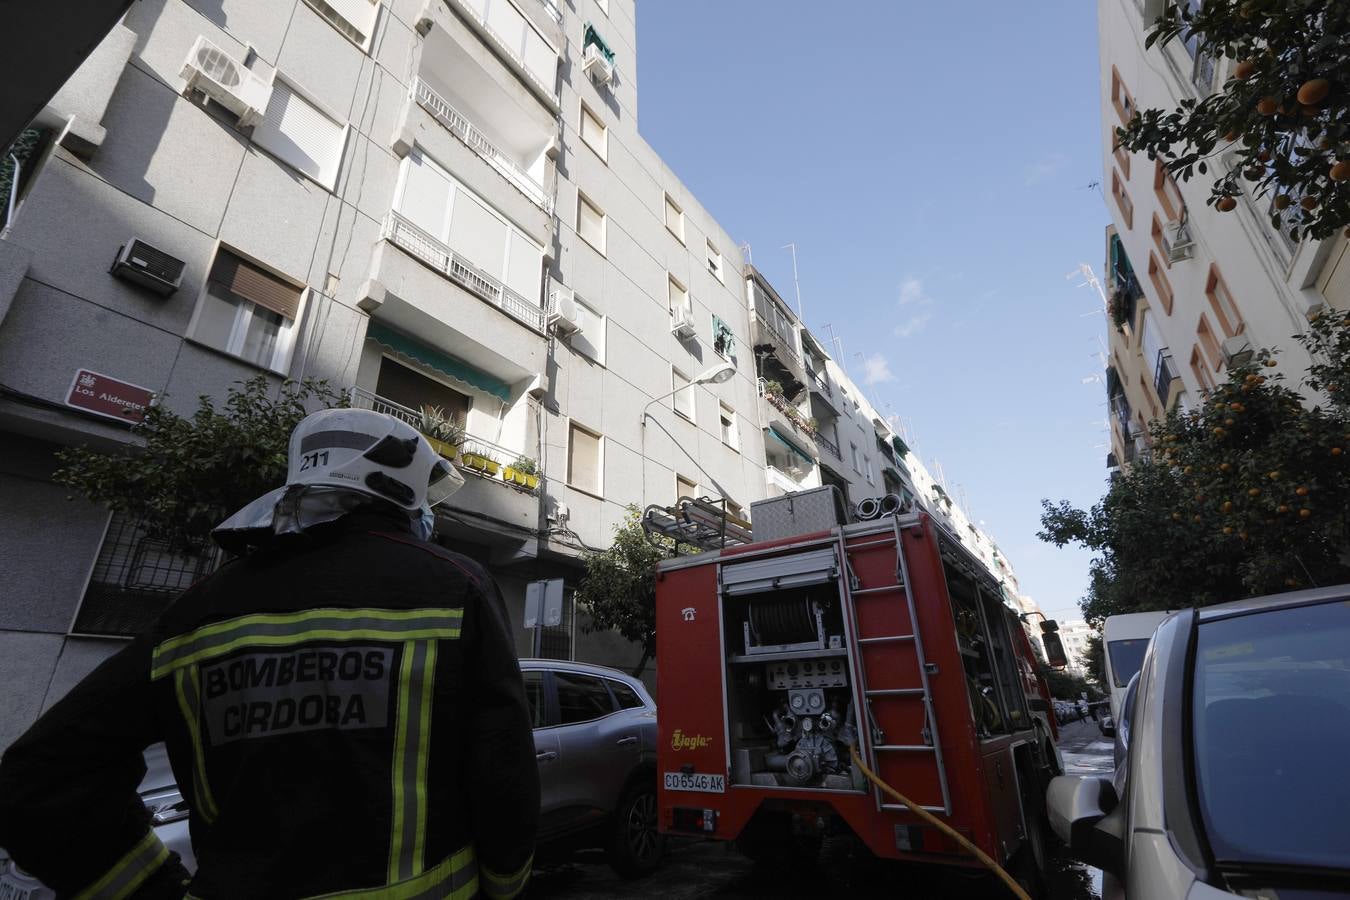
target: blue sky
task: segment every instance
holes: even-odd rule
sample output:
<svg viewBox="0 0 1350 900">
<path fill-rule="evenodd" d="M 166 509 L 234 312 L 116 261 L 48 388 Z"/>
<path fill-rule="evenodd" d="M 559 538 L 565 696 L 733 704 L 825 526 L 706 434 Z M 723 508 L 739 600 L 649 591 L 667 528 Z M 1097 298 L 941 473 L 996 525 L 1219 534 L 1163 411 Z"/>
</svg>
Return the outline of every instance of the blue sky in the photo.
<svg viewBox="0 0 1350 900">
<path fill-rule="evenodd" d="M 1105 488 L 1104 388 L 1082 380 L 1101 371 L 1096 355 L 1104 324 L 1094 292 L 1064 276 L 1086 261 L 1100 273 L 1107 213 L 1099 189 L 1088 185 L 1101 179 L 1095 3 L 1051 0 L 1029 6 L 992 0 L 953 5 L 890 0 L 833 5 L 739 0 L 638 0 L 638 116 L 641 133 L 737 241 L 751 243 L 753 260 L 787 298 L 793 296 L 791 256 L 781 245 L 796 242 L 805 323 L 826 341 L 830 324 L 843 343 L 843 362 L 883 412 L 901 416 L 926 464 L 940 466 L 1011 559 L 1024 590 L 1052 617 L 1073 618 L 1086 581 L 1088 554 L 1037 542 L 1041 497 L 1093 503 Z"/>
</svg>

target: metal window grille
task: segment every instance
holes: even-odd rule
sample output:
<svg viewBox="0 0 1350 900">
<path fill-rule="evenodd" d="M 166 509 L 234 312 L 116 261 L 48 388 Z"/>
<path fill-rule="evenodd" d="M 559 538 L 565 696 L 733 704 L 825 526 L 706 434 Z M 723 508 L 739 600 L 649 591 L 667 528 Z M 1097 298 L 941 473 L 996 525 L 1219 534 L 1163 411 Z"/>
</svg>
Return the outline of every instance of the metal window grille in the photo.
<svg viewBox="0 0 1350 900">
<path fill-rule="evenodd" d="M 537 656 L 541 658 L 563 660 L 573 660 L 573 635 L 575 619 L 575 609 L 574 592 L 569 590 L 564 593 L 562 617 L 558 626 L 540 626 L 537 647 Z"/>
<path fill-rule="evenodd" d="M 76 633 L 119 636 L 136 636 L 146 631 L 172 600 L 196 581 L 208 574 L 220 563 L 222 554 L 214 549 L 202 555 L 172 551 L 165 542 L 148 537 L 140 523 L 121 513 L 114 513 L 112 517 L 72 630 Z"/>
</svg>

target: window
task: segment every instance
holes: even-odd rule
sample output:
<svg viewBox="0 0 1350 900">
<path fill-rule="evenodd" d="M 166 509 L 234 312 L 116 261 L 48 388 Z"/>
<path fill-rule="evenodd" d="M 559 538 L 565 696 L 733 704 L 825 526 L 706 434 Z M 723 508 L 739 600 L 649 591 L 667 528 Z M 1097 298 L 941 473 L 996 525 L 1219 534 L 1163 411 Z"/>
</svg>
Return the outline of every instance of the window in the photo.
<svg viewBox="0 0 1350 900">
<path fill-rule="evenodd" d="M 1174 297 L 1172 289 L 1167 279 L 1157 254 L 1150 252 L 1148 273 L 1158 296 L 1159 301 L 1164 313 L 1170 315 L 1172 310 Z"/>
<path fill-rule="evenodd" d="M 283 162 L 298 170 L 329 190 L 334 187 L 344 148 L 347 130 L 345 125 L 321 110 L 278 75 L 274 80 L 269 102 L 262 121 L 253 129 L 252 141 Z"/>
<path fill-rule="evenodd" d="M 171 551 L 164 542 L 150 538 L 137 521 L 120 512 L 113 512 L 72 630 L 76 634 L 136 636 L 148 631 L 160 615 L 179 594 L 212 571 L 222 557 L 214 551 L 201 555 Z"/>
<path fill-rule="evenodd" d="M 681 475 L 677 474 L 675 479 L 676 497 L 677 501 L 682 498 L 696 498 L 700 496 L 699 489 L 697 483 Z"/>
<path fill-rule="evenodd" d="M 854 471 L 861 474 L 860 456 L 857 445 L 853 443 L 850 443 L 851 455 L 851 461 Z"/>
<path fill-rule="evenodd" d="M 1127 124 L 1134 114 L 1135 110 L 1133 99 L 1124 85 L 1117 68 L 1112 66 L 1111 99 L 1122 125 Z"/>
<path fill-rule="evenodd" d="M 1206 316 L 1201 314 L 1197 328 L 1199 342 L 1204 351 L 1213 370 L 1217 371 L 1222 368 L 1222 356 L 1220 344 L 1213 331 Z"/>
<path fill-rule="evenodd" d="M 448 248 L 537 308 L 541 305 L 543 260 L 543 248 L 509 222 L 484 200 L 458 182 L 419 148 L 414 148 L 404 160 L 396 195 L 395 210 L 429 237 Z M 436 253 L 433 246 L 427 252 Z"/>
<path fill-rule="evenodd" d="M 601 365 L 605 365 L 605 340 L 607 319 L 579 298 L 575 298 L 575 305 L 578 316 L 578 331 L 572 334 L 569 339 L 570 345 L 573 350 Z"/>
<path fill-rule="evenodd" d="M 601 496 L 603 487 L 602 478 L 602 437 L 572 422 L 569 429 L 568 474 L 568 484 L 577 489 L 595 496 Z"/>
<path fill-rule="evenodd" d="M 603 679 L 593 676 L 575 673 L 554 671 L 553 676 L 557 691 L 559 710 L 559 722 L 563 725 L 589 721 L 608 715 L 614 711 L 614 703 Z"/>
<path fill-rule="evenodd" d="M 583 141 L 596 152 L 602 160 L 607 160 L 607 128 L 602 119 L 593 112 L 583 101 L 580 107 L 580 135 Z"/>
<path fill-rule="evenodd" d="M 439 408 L 447 418 L 464 426 L 472 403 L 471 397 L 451 388 L 428 376 L 386 356 L 381 359 L 375 392 L 380 397 L 416 411 L 429 407 Z"/>
<path fill-rule="evenodd" d="M 1160 158 L 1155 163 L 1154 187 L 1155 193 L 1166 216 L 1169 221 L 1178 221 L 1184 212 L 1184 202 L 1178 186 Z"/>
<path fill-rule="evenodd" d="M 1118 172 L 1113 169 L 1112 174 L 1112 194 L 1119 208 L 1125 225 L 1127 229 L 1132 228 L 1133 206 Z"/>
<path fill-rule="evenodd" d="M 1156 214 L 1152 214 L 1150 234 L 1162 264 L 1169 269 L 1171 264 L 1166 243 L 1163 224 Z"/>
<path fill-rule="evenodd" d="M 544 727 L 547 723 L 543 687 L 543 672 L 535 670 L 526 670 L 521 673 L 533 728 Z"/>
<path fill-rule="evenodd" d="M 665 223 L 667 228 L 683 245 L 685 241 L 684 216 L 682 209 L 672 199 L 669 194 L 665 194 Z"/>
<path fill-rule="evenodd" d="M 222 247 L 217 253 L 188 333 L 193 340 L 271 370 L 283 372 L 288 362 L 303 289 L 281 279 Z"/>
<path fill-rule="evenodd" d="M 738 435 L 735 411 L 721 403 L 719 414 L 720 437 L 723 443 L 733 449 L 738 449 Z"/>
<path fill-rule="evenodd" d="M 724 278 L 722 269 L 723 263 L 721 253 L 710 240 L 706 242 L 706 250 L 707 262 L 709 270 L 719 281 L 724 283 Z"/>
<path fill-rule="evenodd" d="M 673 316 L 677 310 L 684 310 L 688 318 L 692 318 L 692 305 L 686 288 L 672 276 L 668 276 L 668 298 L 670 310 Z"/>
<path fill-rule="evenodd" d="M 734 364 L 736 360 L 736 350 L 734 333 L 729 325 L 714 313 L 711 318 L 712 322 L 713 349 L 718 355 Z"/>
<path fill-rule="evenodd" d="M 690 421 L 695 421 L 695 393 L 691 386 L 688 378 L 677 369 L 672 369 L 672 387 L 675 391 L 672 397 L 674 411 Z"/>
<path fill-rule="evenodd" d="M 1232 337 L 1245 332 L 1245 323 L 1227 286 L 1217 266 L 1212 264 L 1209 271 L 1206 286 L 1206 295 L 1222 330 L 1226 337 Z"/>
<path fill-rule="evenodd" d="M 629 709 L 642 708 L 646 705 L 637 692 L 627 684 L 613 679 L 607 679 L 608 685 L 620 709 Z"/>
<path fill-rule="evenodd" d="M 864 473 L 866 481 L 870 485 L 874 484 L 874 475 L 871 457 L 864 454 Z"/>
<path fill-rule="evenodd" d="M 1199 345 L 1194 345 L 1190 360 L 1190 367 L 1202 391 L 1206 393 L 1213 391 L 1215 387 L 1215 383 L 1202 355 Z"/>
<path fill-rule="evenodd" d="M 366 49 L 374 28 L 379 6 L 377 0 L 305 0 L 309 6 L 336 29 L 359 47 Z"/>
<path fill-rule="evenodd" d="M 1131 156 L 1129 151 L 1119 144 L 1115 144 L 1113 151 L 1113 155 L 1125 178 L 1129 179 L 1131 164 Z"/>
<path fill-rule="evenodd" d="M 577 218 L 576 227 L 577 233 L 603 255 L 605 251 L 606 227 L 606 216 L 598 207 L 578 191 Z"/>
</svg>

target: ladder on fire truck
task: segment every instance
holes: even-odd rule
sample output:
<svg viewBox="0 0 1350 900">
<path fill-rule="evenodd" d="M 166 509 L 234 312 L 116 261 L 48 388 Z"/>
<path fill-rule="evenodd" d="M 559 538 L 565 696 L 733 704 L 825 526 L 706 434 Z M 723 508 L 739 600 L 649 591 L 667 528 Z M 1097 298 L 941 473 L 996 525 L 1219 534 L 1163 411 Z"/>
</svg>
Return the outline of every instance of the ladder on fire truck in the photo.
<svg viewBox="0 0 1350 900">
<path fill-rule="evenodd" d="M 923 641 L 903 547 L 903 528 L 900 515 L 892 515 L 891 519 L 895 556 L 895 583 L 853 587 L 852 579 L 845 578 L 849 623 L 858 646 L 858 669 L 856 675 L 864 702 L 869 737 L 867 758 L 871 768 L 885 776 L 884 755 L 932 755 L 941 792 L 942 806 L 921 804 L 925 810 L 951 815 L 951 803 L 946 770 L 929 682 L 930 667 L 924 654 Z M 867 650 L 878 645 L 895 645 L 913 643 L 919 687 L 891 685 L 874 686 L 867 671 Z M 893 598 L 903 593 L 909 626 L 909 633 L 874 633 L 861 631 L 857 602 L 870 603 Z M 872 705 L 917 703 L 921 704 L 923 726 L 913 742 L 888 741 L 879 724 Z M 892 545 L 892 538 L 882 538 L 849 546 L 841 529 L 839 540 L 841 559 L 846 563 L 861 552 L 876 552 Z M 908 809 L 903 804 L 888 802 L 880 787 L 872 786 L 878 810 L 901 811 Z"/>
</svg>

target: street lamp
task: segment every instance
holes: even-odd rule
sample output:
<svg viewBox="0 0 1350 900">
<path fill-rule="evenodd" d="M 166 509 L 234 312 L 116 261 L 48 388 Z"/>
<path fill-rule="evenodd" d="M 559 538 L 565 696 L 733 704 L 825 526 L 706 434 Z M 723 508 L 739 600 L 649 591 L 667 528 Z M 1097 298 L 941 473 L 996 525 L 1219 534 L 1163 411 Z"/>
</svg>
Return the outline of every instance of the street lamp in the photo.
<svg viewBox="0 0 1350 900">
<path fill-rule="evenodd" d="M 690 381 L 688 385 L 678 387 L 662 395 L 653 398 L 644 406 L 641 417 L 641 423 L 644 427 L 650 406 L 659 401 L 671 396 L 681 390 L 696 385 L 725 383 L 735 375 L 736 369 L 731 362 L 723 362 L 704 371 Z"/>
</svg>

